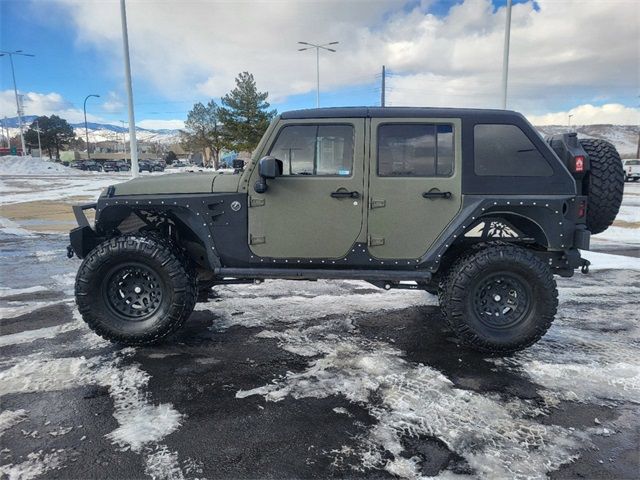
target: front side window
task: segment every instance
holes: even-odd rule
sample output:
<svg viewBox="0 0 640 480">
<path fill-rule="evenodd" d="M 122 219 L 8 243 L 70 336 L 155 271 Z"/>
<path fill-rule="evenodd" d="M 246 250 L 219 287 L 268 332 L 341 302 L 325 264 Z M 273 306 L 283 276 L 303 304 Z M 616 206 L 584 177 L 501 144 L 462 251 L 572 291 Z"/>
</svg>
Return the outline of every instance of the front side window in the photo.
<svg viewBox="0 0 640 480">
<path fill-rule="evenodd" d="M 483 176 L 507 176 L 511 177 L 534 176 L 549 176 L 553 174 L 553 169 L 544 157 L 518 126 L 514 125 L 492 124 L 479 124 L 474 126 L 474 167 L 476 175 Z"/>
<path fill-rule="evenodd" d="M 393 176 L 438 177 L 447 177 L 453 175 L 454 157 L 454 138 L 452 125 L 426 124 L 388 124 L 378 127 L 378 176 L 384 177 Z"/>
<path fill-rule="evenodd" d="M 280 131 L 276 141 L 268 154 L 283 162 L 283 175 L 349 176 L 352 174 L 354 150 L 354 128 L 350 125 L 292 125 L 286 126 Z"/>
</svg>

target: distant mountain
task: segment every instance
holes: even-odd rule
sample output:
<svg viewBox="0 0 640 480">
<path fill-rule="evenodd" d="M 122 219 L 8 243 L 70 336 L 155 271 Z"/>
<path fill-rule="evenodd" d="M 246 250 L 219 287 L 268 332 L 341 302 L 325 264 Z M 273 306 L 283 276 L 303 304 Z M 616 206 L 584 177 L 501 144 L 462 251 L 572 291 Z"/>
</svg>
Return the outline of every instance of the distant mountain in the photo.
<svg viewBox="0 0 640 480">
<path fill-rule="evenodd" d="M 116 125 L 92 122 L 87 122 L 87 127 L 90 143 L 98 142 L 111 141 L 121 143 L 124 135 L 128 138 L 129 128 Z M 136 129 L 138 142 L 144 142 L 168 144 L 173 144 L 179 142 L 179 130 L 165 129 L 148 129 L 137 127 Z M 19 124 L 17 117 L 6 118 L 5 127 L 9 129 L 9 133 L 12 137 L 18 134 Z M 71 124 L 77 137 L 85 138 L 85 127 L 84 122 Z M 24 127 L 29 125 L 38 117 L 33 115 L 22 117 Z"/>
<path fill-rule="evenodd" d="M 103 130 L 121 133 L 129 131 L 128 127 L 123 127 L 119 125 L 91 122 L 87 122 L 87 130 Z M 135 131 L 142 131 L 151 132 L 159 134 L 174 135 L 178 133 L 178 130 L 166 129 L 146 129 L 138 126 Z M 4 124 L 5 128 L 19 128 L 18 116 L 5 119 L 1 119 Z M 32 115 L 22 116 L 23 125 L 28 126 L 39 117 L 38 116 Z M 69 124 L 75 128 L 80 128 L 84 129 L 85 125 L 83 122 Z"/>
</svg>

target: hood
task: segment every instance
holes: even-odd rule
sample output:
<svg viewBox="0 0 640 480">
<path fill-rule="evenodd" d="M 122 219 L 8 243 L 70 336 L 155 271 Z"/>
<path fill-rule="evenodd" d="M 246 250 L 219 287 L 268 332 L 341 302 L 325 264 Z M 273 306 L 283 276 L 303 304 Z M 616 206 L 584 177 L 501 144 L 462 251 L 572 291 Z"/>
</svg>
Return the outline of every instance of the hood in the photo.
<svg viewBox="0 0 640 480">
<path fill-rule="evenodd" d="M 137 178 L 115 185 L 113 195 L 118 196 L 137 195 L 207 193 L 216 192 L 237 192 L 241 175 L 217 172 L 190 172 L 161 175 L 151 175 Z"/>
</svg>

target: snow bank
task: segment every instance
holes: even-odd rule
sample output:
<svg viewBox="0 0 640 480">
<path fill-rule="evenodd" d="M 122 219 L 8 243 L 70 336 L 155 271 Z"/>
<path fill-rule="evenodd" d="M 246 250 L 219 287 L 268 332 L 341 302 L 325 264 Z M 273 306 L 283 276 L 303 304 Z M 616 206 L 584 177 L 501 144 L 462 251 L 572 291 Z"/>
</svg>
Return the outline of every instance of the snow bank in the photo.
<svg viewBox="0 0 640 480">
<path fill-rule="evenodd" d="M 34 158 L 30 156 L 2 156 L 0 159 L 0 175 L 45 175 L 49 174 L 54 175 L 66 174 L 71 172 L 70 167 L 66 167 L 61 164 L 51 161 L 47 161 L 41 158 Z"/>
<path fill-rule="evenodd" d="M 582 256 L 591 262 L 590 270 L 621 269 L 640 270 L 640 258 L 603 253 L 590 251 L 581 251 Z"/>
</svg>

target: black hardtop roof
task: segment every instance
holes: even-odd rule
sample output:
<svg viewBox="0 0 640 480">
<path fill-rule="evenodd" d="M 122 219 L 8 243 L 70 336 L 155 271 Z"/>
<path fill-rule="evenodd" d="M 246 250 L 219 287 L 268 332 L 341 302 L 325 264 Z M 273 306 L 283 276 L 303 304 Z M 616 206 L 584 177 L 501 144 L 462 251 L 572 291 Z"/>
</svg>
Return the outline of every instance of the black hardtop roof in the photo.
<svg viewBox="0 0 640 480">
<path fill-rule="evenodd" d="M 411 107 L 329 107 L 288 111 L 280 114 L 282 119 L 342 118 L 352 118 L 356 117 L 371 118 L 394 118 L 465 117 L 484 118 L 494 120 L 507 120 L 515 117 L 522 118 L 521 114 L 509 110 L 487 109 L 457 108 Z"/>
</svg>

